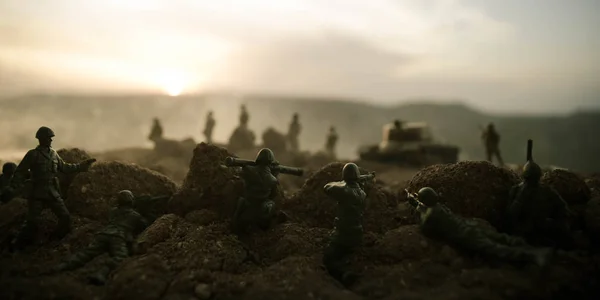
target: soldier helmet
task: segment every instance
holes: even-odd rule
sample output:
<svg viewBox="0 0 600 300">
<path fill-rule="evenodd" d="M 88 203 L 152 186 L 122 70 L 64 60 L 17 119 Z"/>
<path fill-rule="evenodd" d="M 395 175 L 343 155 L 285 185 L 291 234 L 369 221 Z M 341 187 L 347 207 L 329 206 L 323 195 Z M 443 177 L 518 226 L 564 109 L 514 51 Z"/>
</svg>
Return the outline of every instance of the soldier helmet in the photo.
<svg viewBox="0 0 600 300">
<path fill-rule="evenodd" d="M 35 136 L 37 139 L 48 138 L 54 137 L 55 135 L 52 129 L 49 128 L 45 126 L 41 126 L 37 131 Z"/>
<path fill-rule="evenodd" d="M 525 180 L 529 182 L 538 182 L 542 176 L 542 171 L 539 165 L 533 161 L 529 161 L 524 165 L 522 175 Z"/>
<path fill-rule="evenodd" d="M 402 122 L 400 120 L 396 119 L 394 122 L 395 127 L 400 127 Z"/>
<path fill-rule="evenodd" d="M 330 129 L 331 132 L 335 131 L 335 127 L 333 126 L 331 126 Z"/>
<path fill-rule="evenodd" d="M 5 174 L 10 174 L 14 173 L 17 167 L 18 166 L 14 163 L 12 162 L 8 162 L 4 164 L 3 163 L 2 169 L 2 173 Z"/>
<path fill-rule="evenodd" d="M 117 205 L 120 207 L 132 207 L 134 203 L 134 196 L 132 192 L 128 190 L 123 190 L 118 192 L 117 197 Z"/>
<path fill-rule="evenodd" d="M 423 187 L 425 188 L 421 188 L 418 192 L 418 197 L 420 202 L 428 206 L 431 206 L 435 205 L 438 201 L 439 196 L 435 190 L 429 187 Z"/>
<path fill-rule="evenodd" d="M 272 163 L 275 162 L 275 158 L 274 154 L 272 150 L 268 148 L 262 148 L 258 153 L 256 157 L 255 162 L 260 165 L 267 165 Z"/>
<path fill-rule="evenodd" d="M 495 127 L 494 124 L 495 123 L 490 122 L 487 127 L 490 129 L 493 129 Z"/>
<path fill-rule="evenodd" d="M 293 116 L 294 119 L 296 119 L 300 116 L 299 115 L 298 113 L 294 113 Z"/>
<path fill-rule="evenodd" d="M 354 163 L 348 163 L 346 164 L 345 164 L 342 170 L 342 179 L 345 181 L 356 181 L 359 179 L 360 175 L 360 170 L 358 166 Z"/>
</svg>

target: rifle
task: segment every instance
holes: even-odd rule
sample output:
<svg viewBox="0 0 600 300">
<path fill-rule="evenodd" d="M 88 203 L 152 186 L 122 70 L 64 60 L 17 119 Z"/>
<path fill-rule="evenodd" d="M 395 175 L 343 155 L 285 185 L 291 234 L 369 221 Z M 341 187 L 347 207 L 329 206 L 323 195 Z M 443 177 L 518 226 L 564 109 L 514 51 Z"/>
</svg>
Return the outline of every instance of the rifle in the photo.
<svg viewBox="0 0 600 300">
<path fill-rule="evenodd" d="M 419 203 L 418 196 L 418 194 L 416 193 L 411 193 L 406 189 L 403 190 L 407 193 L 407 199 L 409 204 L 414 207 L 417 207 Z"/>
<path fill-rule="evenodd" d="M 529 138 L 527 145 L 527 161 L 531 161 L 533 160 L 532 155 L 533 141 L 530 139 Z"/>
<path fill-rule="evenodd" d="M 370 180 L 375 178 L 375 172 L 370 172 L 372 173 L 361 175 L 359 175 L 359 177 L 358 181 L 362 182 Z"/>
<path fill-rule="evenodd" d="M 280 165 L 278 162 L 273 162 L 270 167 L 274 172 L 279 173 L 292 175 L 297 176 L 302 176 L 304 173 L 304 169 Z M 249 160 L 231 157 L 227 157 L 225 160 L 225 165 L 228 167 L 236 167 L 251 166 L 255 166 L 256 162 L 252 160 Z"/>
</svg>

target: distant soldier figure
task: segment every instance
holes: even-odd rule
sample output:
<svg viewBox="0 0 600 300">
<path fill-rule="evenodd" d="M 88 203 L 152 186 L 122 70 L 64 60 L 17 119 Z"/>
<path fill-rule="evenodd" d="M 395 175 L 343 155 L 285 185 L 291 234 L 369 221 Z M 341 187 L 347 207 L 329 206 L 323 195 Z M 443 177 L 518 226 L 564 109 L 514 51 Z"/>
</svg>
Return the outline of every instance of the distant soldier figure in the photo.
<svg viewBox="0 0 600 300">
<path fill-rule="evenodd" d="M 16 244 L 18 248 L 29 245 L 33 236 L 37 231 L 40 216 L 44 207 L 49 207 L 59 220 L 54 236 L 60 239 L 71 231 L 71 220 L 69 212 L 65 206 L 59 192 L 60 187 L 57 176 L 58 172 L 67 173 L 85 172 L 97 159 L 89 159 L 77 164 L 65 163 L 51 146 L 52 138 L 56 135 L 49 127 L 40 127 L 35 135 L 39 142 L 39 147 L 28 151 L 18 166 L 10 185 L 2 194 L 2 201 L 6 202 L 14 197 L 16 191 L 21 190 L 26 180 L 31 176 L 31 189 L 28 193 L 28 213 L 26 223 L 17 237 Z"/>
<path fill-rule="evenodd" d="M 0 194 L 5 188 L 9 187 L 15 171 L 16 171 L 17 166 L 16 164 L 11 162 L 8 162 L 2 165 L 2 173 L 0 176 Z"/>
<path fill-rule="evenodd" d="M 335 157 L 335 149 L 338 139 L 338 135 L 336 131 L 334 126 L 331 126 L 327 137 L 325 149 L 327 154 L 332 157 Z"/>
<path fill-rule="evenodd" d="M 137 235 L 143 231 L 149 224 L 145 218 L 133 209 L 134 203 L 134 196 L 132 192 L 128 190 L 123 190 L 118 193 L 117 198 L 117 207 L 112 210 L 109 215 L 108 225 L 104 227 L 95 235 L 94 239 L 88 247 L 81 251 L 73 255 L 64 262 L 55 267 L 53 271 L 60 272 L 74 270 L 83 266 L 96 257 L 105 253 L 108 253 L 110 257 L 101 268 L 89 278 L 92 283 L 99 284 L 104 284 L 110 272 L 119 265 L 119 263 L 129 256 L 131 253 L 133 243 Z"/>
<path fill-rule="evenodd" d="M 155 141 L 162 138 L 163 134 L 163 129 L 160 121 L 158 118 L 154 118 L 153 120 L 153 124 L 150 135 L 149 135 L 148 139 L 152 141 Z"/>
<path fill-rule="evenodd" d="M 273 153 L 269 148 L 264 148 L 259 151 L 255 161 L 245 160 L 229 157 L 225 160 L 225 165 L 229 167 L 242 167 L 241 176 L 244 182 L 244 195 L 239 199 L 233 219 L 233 231 L 237 234 L 241 233 L 244 228 L 251 224 L 255 224 L 264 230 L 268 229 L 276 216 L 274 200 L 278 193 L 278 187 L 279 183 L 277 177 L 280 173 L 298 176 L 302 176 L 303 170 L 301 169 L 283 166 L 276 161 Z M 285 218 L 286 216 L 281 211 L 279 217 Z"/>
<path fill-rule="evenodd" d="M 203 133 L 205 137 L 206 143 L 212 143 L 212 135 L 216 122 L 213 116 L 213 112 L 209 111 L 207 115 L 205 126 Z"/>
<path fill-rule="evenodd" d="M 299 122 L 299 117 L 298 113 L 294 113 L 292 121 L 289 126 L 288 135 L 288 139 L 290 147 L 290 150 L 295 152 L 299 151 L 299 137 L 302 128 L 300 123 Z"/>
<path fill-rule="evenodd" d="M 338 204 L 337 215 L 335 222 L 334 229 L 331 234 L 329 242 L 324 252 L 323 263 L 332 277 L 345 284 L 350 284 L 356 279 L 354 274 L 346 271 L 347 261 L 349 257 L 362 243 L 363 229 L 362 225 L 367 195 L 361 185 L 362 181 L 374 178 L 374 173 L 366 175 L 360 175 L 359 167 L 353 163 L 347 163 L 342 170 L 342 181 L 329 183 L 324 186 L 324 192 Z"/>
<path fill-rule="evenodd" d="M 241 106 L 240 122 L 240 125 L 244 127 L 247 126 L 247 125 L 249 121 L 249 114 L 245 105 L 243 103 Z"/>
<path fill-rule="evenodd" d="M 403 122 L 401 120 L 397 119 L 393 121 L 394 126 L 390 130 L 388 139 L 391 140 L 395 141 L 397 140 L 401 140 L 402 132 L 402 126 Z"/>
<path fill-rule="evenodd" d="M 492 162 L 493 155 L 495 156 L 502 167 L 504 164 L 499 148 L 500 136 L 496 130 L 493 123 L 489 123 L 486 129 L 482 133 L 482 138 L 484 145 L 486 149 L 486 157 L 488 161 Z"/>
<path fill-rule="evenodd" d="M 569 249 L 573 242 L 569 227 L 568 218 L 571 213 L 566 203 L 556 191 L 550 187 L 540 183 L 542 172 L 541 168 L 533 161 L 532 154 L 533 141 L 529 139 L 527 151 L 527 162 L 524 167 L 522 176 L 524 180 L 520 184 L 513 186 L 510 192 L 510 203 L 508 209 L 508 230 L 513 234 L 523 237 L 529 242 L 536 245 L 551 246 L 557 246 Z"/>
<path fill-rule="evenodd" d="M 423 234 L 432 239 L 439 240 L 468 253 L 481 255 L 505 261 L 520 263 L 533 263 L 542 266 L 546 264 L 552 253 L 551 249 L 543 248 L 534 248 L 528 245 L 523 239 L 500 233 L 492 229 L 483 228 L 473 221 L 469 221 L 452 213 L 450 209 L 439 202 L 439 196 L 432 188 L 424 187 L 416 194 L 408 193 L 408 203 L 420 213 L 420 227 Z"/>
</svg>

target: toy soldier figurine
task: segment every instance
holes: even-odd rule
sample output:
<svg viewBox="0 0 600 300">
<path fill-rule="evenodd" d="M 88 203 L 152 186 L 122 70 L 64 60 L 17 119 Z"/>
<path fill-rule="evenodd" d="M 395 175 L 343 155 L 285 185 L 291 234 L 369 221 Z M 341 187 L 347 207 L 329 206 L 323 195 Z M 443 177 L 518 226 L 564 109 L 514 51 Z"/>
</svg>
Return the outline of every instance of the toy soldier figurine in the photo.
<svg viewBox="0 0 600 300">
<path fill-rule="evenodd" d="M 9 187 L 10 184 L 17 166 L 16 164 L 11 162 L 8 162 L 2 165 L 2 173 L 0 176 L 0 194 L 5 188 Z"/>
<path fill-rule="evenodd" d="M 486 150 L 486 156 L 488 161 L 492 162 L 493 155 L 495 156 L 502 167 L 504 163 L 500 153 L 499 144 L 500 140 L 500 136 L 496 131 L 493 123 L 489 123 L 486 129 L 482 133 L 482 139 L 484 143 Z"/>
<path fill-rule="evenodd" d="M 225 161 L 225 165 L 229 167 L 242 167 L 241 176 L 244 182 L 244 196 L 239 199 L 233 219 L 232 227 L 234 232 L 238 234 L 251 223 L 258 225 L 261 229 L 265 230 L 269 228 L 275 216 L 275 204 L 274 199 L 277 195 L 279 183 L 277 177 L 280 173 L 298 176 L 302 176 L 303 170 L 301 169 L 283 166 L 276 161 L 273 152 L 267 148 L 262 148 L 254 161 L 228 157 Z M 285 217 L 281 211 L 280 217 Z"/>
<path fill-rule="evenodd" d="M 243 103 L 241 106 L 240 122 L 240 125 L 243 127 L 247 126 L 247 125 L 249 121 L 249 114 L 245 105 Z"/>
<path fill-rule="evenodd" d="M 154 118 L 153 120 L 153 124 L 150 135 L 149 135 L 148 139 L 152 141 L 155 141 L 162 138 L 163 134 L 163 128 L 162 128 L 160 120 L 158 118 Z"/>
<path fill-rule="evenodd" d="M 474 223 L 452 213 L 450 209 L 439 202 L 439 196 L 432 188 L 426 187 L 419 190 L 418 194 L 412 194 L 408 192 L 408 203 L 415 208 L 420 215 L 420 227 L 423 234 L 430 238 L 442 241 L 463 251 L 512 262 L 521 263 L 532 262 L 540 266 L 545 265 L 552 253 L 551 249 L 545 248 L 534 248 L 528 245 L 523 239 L 499 233 L 492 229 L 483 228 Z"/>
<path fill-rule="evenodd" d="M 104 284 L 110 272 L 123 260 L 131 254 L 132 246 L 136 236 L 144 230 L 149 224 L 138 212 L 133 209 L 134 201 L 134 196 L 130 190 L 123 190 L 118 193 L 117 198 L 117 207 L 110 212 L 108 224 L 97 233 L 92 243 L 85 249 L 73 255 L 68 259 L 53 269 L 54 272 L 60 272 L 74 270 L 84 265 L 96 257 L 104 253 L 108 253 L 110 257 L 101 269 L 89 278 L 92 283 L 97 284 Z"/>
<path fill-rule="evenodd" d="M 213 112 L 209 111 L 207 115 L 205 126 L 203 133 L 204 134 L 206 143 L 212 143 L 212 135 L 216 122 L 213 116 Z"/>
<path fill-rule="evenodd" d="M 334 126 L 331 126 L 330 129 L 328 136 L 327 135 L 326 145 L 325 149 L 327 154 L 332 157 L 335 157 L 335 149 L 338 139 L 338 134 L 337 134 Z"/>
<path fill-rule="evenodd" d="M 360 184 L 365 180 L 372 179 L 375 177 L 374 173 L 366 175 L 360 175 L 359 167 L 353 163 L 347 163 L 342 170 L 342 181 L 329 183 L 324 186 L 324 191 L 327 195 L 338 203 L 337 217 L 335 219 L 334 229 L 331 234 L 329 243 L 324 252 L 323 263 L 331 275 L 344 284 L 351 284 L 355 279 L 355 275 L 346 271 L 347 259 L 362 242 L 363 232 L 362 222 L 365 208 L 367 195 Z"/>
<path fill-rule="evenodd" d="M 71 220 L 69 212 L 65 206 L 59 192 L 60 187 L 57 176 L 58 172 L 67 173 L 85 172 L 97 160 L 89 159 L 77 164 L 65 163 L 55 150 L 51 148 L 52 138 L 56 135 L 49 127 L 40 127 L 36 133 L 36 137 L 39 141 L 39 147 L 28 151 L 16 169 L 11 184 L 2 194 L 2 201 L 6 202 L 14 197 L 16 191 L 21 190 L 27 179 L 31 176 L 30 191 L 26 191 L 28 195 L 28 215 L 24 226 L 17 237 L 16 244 L 17 248 L 27 246 L 36 232 L 42 211 L 45 207 L 49 207 L 59 220 L 54 236 L 60 239 L 71 231 Z"/>
<path fill-rule="evenodd" d="M 559 246 L 565 248 L 570 248 L 573 242 L 568 223 L 568 217 L 571 213 L 566 203 L 557 192 L 550 187 L 540 183 L 540 179 L 542 175 L 541 168 L 533 161 L 532 154 L 532 150 L 533 144 L 532 140 L 528 140 L 527 157 L 527 162 L 523 169 L 523 182 L 513 187 L 510 192 L 510 204 L 508 208 L 508 230 L 513 234 L 523 237 L 530 243 L 535 245 L 552 246 Z"/>
<path fill-rule="evenodd" d="M 299 122 L 299 117 L 298 113 L 294 113 L 292 122 L 290 123 L 288 133 L 288 139 L 291 151 L 295 152 L 299 151 L 299 134 L 301 133 L 301 129 L 302 129 L 301 125 Z"/>
</svg>

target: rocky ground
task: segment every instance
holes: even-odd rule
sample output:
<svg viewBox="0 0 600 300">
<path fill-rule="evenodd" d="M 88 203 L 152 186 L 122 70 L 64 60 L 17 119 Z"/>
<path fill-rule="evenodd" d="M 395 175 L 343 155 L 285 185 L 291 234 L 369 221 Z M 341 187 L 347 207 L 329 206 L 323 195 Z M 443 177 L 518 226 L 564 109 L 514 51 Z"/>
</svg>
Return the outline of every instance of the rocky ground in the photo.
<svg viewBox="0 0 600 300">
<path fill-rule="evenodd" d="M 502 211 L 510 186 L 519 181 L 519 175 L 511 170 L 498 168 L 486 162 L 462 162 L 457 164 L 432 166 L 421 170 L 408 170 L 371 163 L 358 163 L 366 171 L 377 171 L 376 182 L 367 185 L 369 204 L 365 219 L 365 244 L 352 259 L 352 268 L 363 276 L 352 286 L 347 289 L 328 276 L 319 263 L 335 212 L 335 204 L 322 193 L 322 185 L 340 179 L 343 162 L 331 162 L 326 157 L 280 155 L 281 163 L 306 167 L 306 174 L 300 178 L 280 174 L 282 190 L 277 204 L 290 215 L 290 220 L 266 232 L 258 231 L 239 239 L 230 233 L 228 223 L 241 186 L 237 171 L 221 166 L 223 159 L 230 154 L 226 149 L 200 143 L 194 150 L 192 160 L 166 157 L 150 149 L 125 149 L 90 155 L 100 160 L 88 173 L 62 178 L 62 191 L 74 220 L 74 231 L 61 241 L 49 240 L 49 234 L 55 225 L 55 218 L 48 212 L 44 213 L 42 230 L 36 245 L 24 253 L 10 253 L 4 243 L 0 260 L 0 299 L 357 299 L 598 299 L 600 257 L 595 239 L 600 233 L 600 181 L 597 174 L 589 174 L 584 177 L 562 170 L 548 171 L 543 180 L 557 189 L 577 214 L 572 221 L 578 231 L 578 250 L 568 253 L 560 253 L 549 267 L 515 266 L 463 255 L 448 247 L 422 236 L 405 202 L 404 188 L 414 191 L 428 185 L 438 190 L 449 207 L 467 217 L 477 218 L 487 226 L 502 227 Z M 101 287 L 88 284 L 86 278 L 101 261 L 101 257 L 79 270 L 52 276 L 42 275 L 55 263 L 86 246 L 92 240 L 94 232 L 104 224 L 115 193 L 127 188 L 138 194 L 174 194 L 168 204 L 160 208 L 160 217 L 139 237 L 137 252 L 112 273 L 108 283 Z M 0 206 L 0 237 L 4 242 L 17 232 L 26 212 L 26 202 L 20 198 Z M 77 162 L 91 156 L 81 149 L 64 149 L 59 153 L 66 161 Z M 254 158 L 255 152 L 239 153 L 242 158 Z"/>
</svg>

